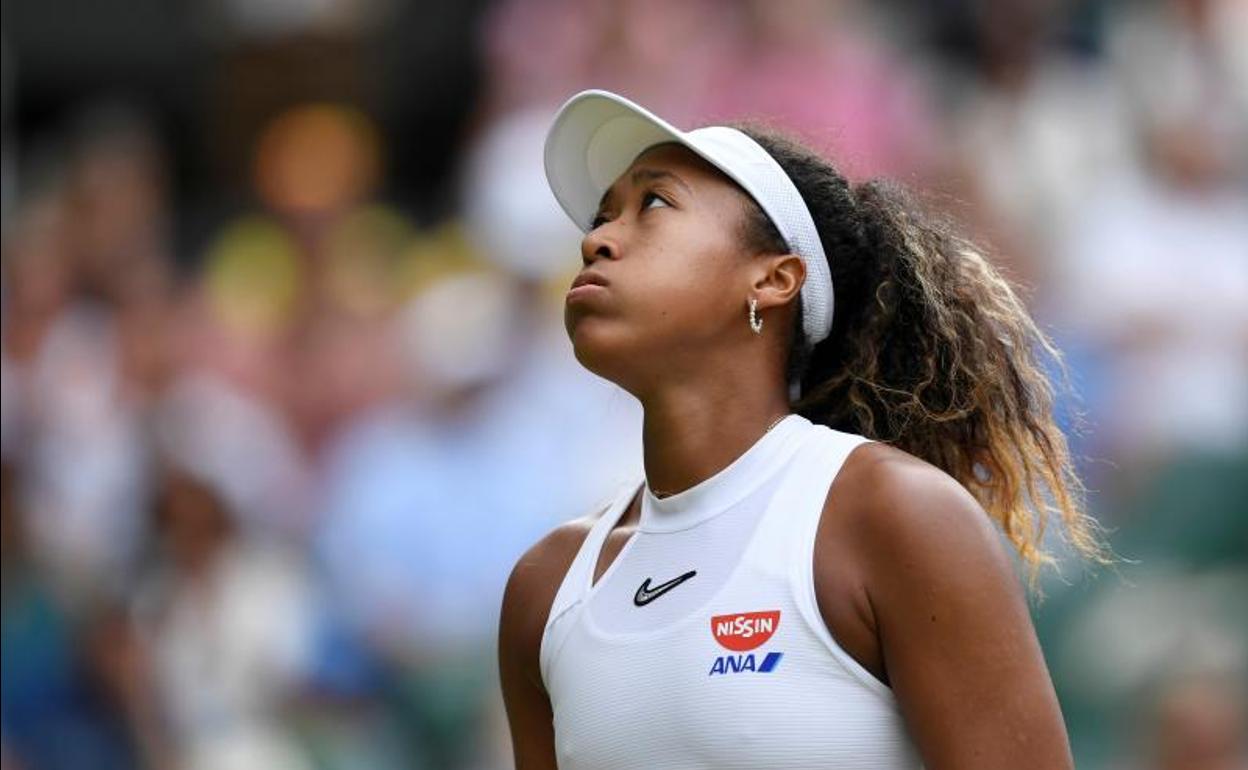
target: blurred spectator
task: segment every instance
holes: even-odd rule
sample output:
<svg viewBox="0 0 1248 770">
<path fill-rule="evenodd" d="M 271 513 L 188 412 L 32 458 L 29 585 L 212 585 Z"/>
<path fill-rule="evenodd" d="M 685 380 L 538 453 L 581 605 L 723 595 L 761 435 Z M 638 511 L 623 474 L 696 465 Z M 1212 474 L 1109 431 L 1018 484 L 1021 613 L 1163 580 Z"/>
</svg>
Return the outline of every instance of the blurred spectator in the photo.
<svg viewBox="0 0 1248 770">
<path fill-rule="evenodd" d="M 11 223 L 6 223 L 3 254 L 3 321 L 2 346 L 3 398 L 0 402 L 3 418 L 3 447 L 6 457 L 15 456 L 25 439 L 28 403 L 25 384 L 26 374 L 38 352 L 49 329 L 57 319 L 69 298 L 71 278 L 64 227 L 65 210 L 62 201 L 54 190 L 31 196 Z"/>
<path fill-rule="evenodd" d="M 624 94 L 673 119 L 679 125 L 701 116 L 700 96 L 715 85 L 712 78 L 733 54 L 731 41 L 736 9 L 704 0 L 670 3 L 659 0 L 592 0 L 583 3 L 566 0 L 504 0 L 496 4 L 483 27 L 485 63 L 490 77 L 485 114 L 492 116 L 534 106 L 552 108 L 579 89 L 593 87 L 611 89 Z"/>
<path fill-rule="evenodd" d="M 1184 151 L 1189 164 L 1215 167 L 1205 173 L 1231 176 L 1243 184 L 1248 171 L 1248 71 L 1248 8 L 1237 0 L 1156 0 L 1122 6 L 1108 41 L 1124 96 L 1139 117 L 1139 126 L 1149 134 L 1180 132 L 1169 139 L 1151 139 L 1168 143 L 1167 152 Z"/>
<path fill-rule="evenodd" d="M 1110 74 L 1098 63 L 1058 45 L 1058 33 L 1069 12 L 1066 3 L 1013 2 L 985 4 L 966 31 L 971 65 L 965 76 L 951 77 L 943 85 L 953 105 L 949 110 L 953 189 L 968 199 L 975 223 L 1005 259 L 1012 277 L 1041 292 L 1039 302 L 1047 303 L 1062 235 L 1091 199 L 1103 179 L 1121 174 L 1135 162 L 1127 142 L 1129 119 Z"/>
<path fill-rule="evenodd" d="M 782 3 L 751 0 L 743 3 L 733 46 L 715 69 L 699 121 L 712 122 L 746 116 L 758 117 L 793 133 L 829 156 L 848 177 L 856 179 L 885 175 L 910 181 L 929 173 L 935 163 L 937 131 L 917 77 L 875 37 L 865 32 L 867 4 L 843 0 L 798 0 Z"/>
<path fill-rule="evenodd" d="M 139 404 L 132 399 L 120 370 L 118 329 L 114 317 L 104 307 L 80 303 L 64 310 L 45 336 L 38 354 L 24 374 L 22 400 L 26 405 L 29 528 L 36 557 L 56 574 L 56 582 L 71 593 L 93 592 L 107 585 L 118 589 L 127 578 L 141 538 L 141 514 L 146 501 L 146 458 L 139 425 Z"/>
<path fill-rule="evenodd" d="M 162 480 L 154 530 L 158 559 L 143 582 L 136 599 L 136 620 L 148 655 L 161 714 L 181 767 L 192 769 L 297 768 L 310 767 L 282 722 L 282 709 L 298 685 L 309 639 L 310 595 L 298 564 L 274 549 L 240 539 L 236 523 L 218 491 L 183 470 L 170 470 Z"/>
<path fill-rule="evenodd" d="M 504 274 L 478 272 L 443 278 L 425 289 L 402 314 L 398 340 L 417 397 L 363 416 L 336 444 L 327 471 L 321 547 L 336 602 L 355 633 L 399 669 L 411 692 L 413 733 L 426 737 L 422 752 L 430 767 L 460 767 L 473 756 L 467 731 L 480 731 L 490 716 L 494 693 L 493 659 L 494 623 L 508 571 L 526 547 L 555 523 L 590 512 L 612 477 L 620 480 L 639 458 L 639 413 L 630 396 L 577 368 L 561 330 L 537 323 L 535 302 L 543 298 Z"/>
<path fill-rule="evenodd" d="M 170 278 L 170 219 L 164 151 L 149 120 L 138 111 L 122 103 L 102 103 L 85 110 L 72 130 L 72 149 L 66 188 L 68 228 L 65 235 L 74 264 L 77 293 L 86 298 L 98 299 L 121 307 L 162 293 Z"/>
<path fill-rule="evenodd" d="M 1220 678 L 1194 677 L 1170 684 L 1157 698 L 1152 722 L 1142 733 L 1151 737 L 1151 760 L 1142 766 L 1161 770 L 1244 770 L 1248 765 L 1248 708 L 1241 685 Z"/>
<path fill-rule="evenodd" d="M 461 179 L 461 205 L 466 233 L 477 253 L 524 279 L 538 281 L 553 279 L 569 282 L 580 268 L 579 247 L 581 233 L 559 206 L 545 180 L 542 147 L 549 120 L 549 110 L 531 108 L 501 115 L 483 129 L 466 150 Z"/>
<path fill-rule="evenodd" d="M 1109 373 L 1111 402 L 1096 404 L 1106 453 L 1129 465 L 1150 468 L 1184 451 L 1239 452 L 1248 444 L 1248 210 L 1243 152 L 1245 133 L 1228 125 L 1248 126 L 1248 114 L 1231 110 L 1231 96 L 1214 81 L 1205 83 L 1226 109 L 1209 109 L 1202 103 L 1173 103 L 1163 118 L 1143 107 L 1132 113 L 1138 125 L 1139 170 L 1128 168 L 1099 179 L 1095 193 L 1065 230 L 1058 287 L 1064 321 L 1095 347 Z M 1167 69 L 1164 56 L 1155 60 L 1145 52 L 1125 65 L 1124 76 L 1150 69 L 1159 80 Z"/>
<path fill-rule="evenodd" d="M 206 372 L 184 372 L 167 389 L 152 411 L 153 440 L 160 454 L 215 487 L 237 519 L 236 524 L 249 539 L 298 541 L 307 532 L 312 480 L 299 449 L 281 415 L 265 404 Z"/>
<path fill-rule="evenodd" d="M 5 395 L 18 403 L 19 415 L 6 417 L 6 430 L 21 436 L 32 549 L 36 559 L 53 571 L 54 584 L 73 601 L 106 585 L 117 591 L 130 572 L 141 535 L 140 511 L 145 503 L 146 457 L 139 424 L 143 403 L 160 381 L 160 325 L 153 323 L 168 284 L 168 221 L 161 150 L 152 128 L 139 114 L 115 103 L 85 110 L 75 124 L 63 182 L 47 182 L 40 197 L 21 215 L 6 244 Z"/>
<path fill-rule="evenodd" d="M 347 105 L 299 104 L 275 116 L 263 129 L 256 143 L 253 184 L 260 209 L 235 218 L 223 226 L 207 250 L 193 323 L 202 349 L 195 361 L 258 398 L 283 405 L 301 450 L 311 462 L 325 439 L 351 414 L 386 397 L 392 391 L 395 375 L 380 344 L 391 312 L 403 296 L 397 273 L 413 232 L 402 215 L 376 202 L 382 152 L 376 126 L 365 114 Z"/>
<path fill-rule="evenodd" d="M 20 508 L 19 477 L 14 466 L 5 463 L 2 472 L 0 515 L 0 568 L 3 572 L 0 647 L 4 673 L 0 686 L 0 725 L 3 731 L 5 766 L 71 770 L 87 766 L 118 770 L 135 765 L 129 733 L 103 681 L 95 680 L 86 637 L 69 611 L 29 557 L 24 515 Z"/>
</svg>

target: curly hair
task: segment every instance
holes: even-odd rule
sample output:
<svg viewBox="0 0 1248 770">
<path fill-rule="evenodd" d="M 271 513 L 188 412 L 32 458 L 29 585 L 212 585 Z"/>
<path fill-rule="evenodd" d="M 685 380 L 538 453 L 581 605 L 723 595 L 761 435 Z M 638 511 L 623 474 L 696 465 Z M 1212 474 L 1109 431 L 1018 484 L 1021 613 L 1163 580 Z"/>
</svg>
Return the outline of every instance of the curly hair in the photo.
<svg viewBox="0 0 1248 770">
<path fill-rule="evenodd" d="M 1112 562 L 1098 534 L 1099 524 L 1084 512 L 1084 489 L 1053 413 L 1055 390 L 1041 364 L 1047 355 L 1065 375 L 1061 353 L 1030 317 L 1014 286 L 993 267 L 986 254 L 945 218 L 933 215 L 900 185 L 879 179 L 853 185 L 823 158 L 789 138 L 749 123 L 735 125 L 767 150 L 791 178 L 811 212 L 829 260 L 835 296 L 833 334 L 812 348 L 806 344 L 798 304 L 788 365 L 790 381 L 800 381 L 802 395 L 792 408 L 812 421 L 893 445 L 938 467 L 961 483 L 999 525 L 1027 566 L 1029 587 L 1034 590 L 1041 566 L 1057 562 L 1041 545 L 1051 517 L 1061 518 L 1067 540 L 1082 556 L 1101 565 Z M 788 247 L 767 216 L 755 204 L 746 218 L 744 235 L 747 247 L 760 253 L 784 253 Z"/>
</svg>

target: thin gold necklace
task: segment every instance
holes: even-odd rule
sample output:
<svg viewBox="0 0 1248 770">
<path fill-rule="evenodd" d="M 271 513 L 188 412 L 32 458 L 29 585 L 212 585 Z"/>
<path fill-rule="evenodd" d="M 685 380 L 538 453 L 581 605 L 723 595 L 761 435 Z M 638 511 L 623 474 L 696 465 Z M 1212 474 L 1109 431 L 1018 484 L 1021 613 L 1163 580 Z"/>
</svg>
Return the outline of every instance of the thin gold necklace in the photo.
<svg viewBox="0 0 1248 770">
<path fill-rule="evenodd" d="M 780 416 L 770 424 L 764 433 L 770 432 L 770 430 L 776 426 L 779 422 L 786 418 L 789 414 L 787 413 Z"/>
</svg>

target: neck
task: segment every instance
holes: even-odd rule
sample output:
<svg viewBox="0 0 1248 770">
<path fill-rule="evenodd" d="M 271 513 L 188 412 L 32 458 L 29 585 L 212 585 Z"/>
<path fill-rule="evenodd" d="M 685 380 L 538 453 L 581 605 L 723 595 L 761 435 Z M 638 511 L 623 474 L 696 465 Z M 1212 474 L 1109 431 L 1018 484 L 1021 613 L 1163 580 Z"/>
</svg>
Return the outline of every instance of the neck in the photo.
<svg viewBox="0 0 1248 770">
<path fill-rule="evenodd" d="M 725 377 L 709 383 L 675 385 L 643 398 L 643 453 L 646 478 L 656 496 L 661 497 L 684 491 L 724 469 L 762 437 L 778 418 L 791 413 L 785 385 L 781 383 L 774 387 L 749 387 L 749 383 L 733 377 Z"/>
</svg>

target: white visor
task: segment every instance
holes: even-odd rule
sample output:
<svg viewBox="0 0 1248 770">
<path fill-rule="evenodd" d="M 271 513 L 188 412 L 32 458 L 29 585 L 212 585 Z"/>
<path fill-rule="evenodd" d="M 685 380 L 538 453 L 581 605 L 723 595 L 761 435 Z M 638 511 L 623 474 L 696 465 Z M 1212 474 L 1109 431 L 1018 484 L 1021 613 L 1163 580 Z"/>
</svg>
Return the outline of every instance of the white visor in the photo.
<svg viewBox="0 0 1248 770">
<path fill-rule="evenodd" d="M 573 96 L 560 108 L 547 135 L 544 154 L 545 171 L 554 196 L 579 228 L 588 233 L 603 194 L 643 151 L 657 144 L 673 142 L 686 146 L 732 179 L 758 203 L 793 252 L 803 259 L 808 275 L 801 289 L 804 331 L 808 347 L 828 337 L 833 319 L 833 290 L 828 262 L 811 214 L 793 182 L 767 151 L 743 132 L 726 126 L 711 126 L 684 132 L 624 97 L 602 90 L 587 90 Z"/>
</svg>

